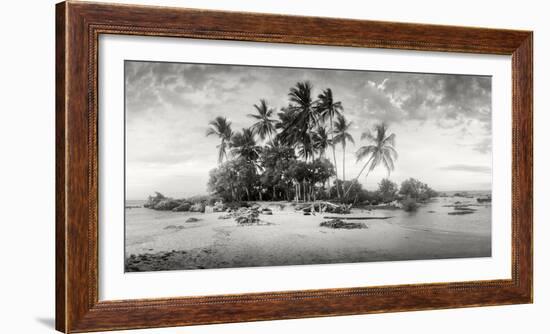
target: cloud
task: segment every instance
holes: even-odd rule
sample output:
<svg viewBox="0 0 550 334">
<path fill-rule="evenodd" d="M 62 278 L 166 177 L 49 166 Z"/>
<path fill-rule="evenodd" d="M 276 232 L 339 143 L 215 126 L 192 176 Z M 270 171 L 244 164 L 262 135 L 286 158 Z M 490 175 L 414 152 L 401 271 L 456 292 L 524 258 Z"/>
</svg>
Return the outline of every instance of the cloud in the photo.
<svg viewBox="0 0 550 334">
<path fill-rule="evenodd" d="M 455 171 L 464 172 L 481 173 L 490 174 L 492 171 L 491 167 L 485 166 L 472 165 L 458 164 L 454 164 L 456 165 L 452 165 L 441 167 L 438 169 L 445 171 Z"/>
<path fill-rule="evenodd" d="M 479 142 L 474 145 L 473 149 L 478 152 L 483 154 L 487 154 L 491 152 L 492 146 L 492 140 L 490 137 L 486 137 Z"/>
</svg>

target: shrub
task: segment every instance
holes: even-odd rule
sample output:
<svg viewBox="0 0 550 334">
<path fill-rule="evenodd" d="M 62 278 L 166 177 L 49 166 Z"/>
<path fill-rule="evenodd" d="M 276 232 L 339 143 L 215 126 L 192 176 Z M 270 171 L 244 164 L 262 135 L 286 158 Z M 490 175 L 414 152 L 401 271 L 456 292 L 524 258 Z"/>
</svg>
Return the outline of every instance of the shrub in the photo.
<svg viewBox="0 0 550 334">
<path fill-rule="evenodd" d="M 404 200 L 401 203 L 404 210 L 404 211 L 409 212 L 413 212 L 417 210 L 419 206 L 419 205 L 415 199 L 411 198 L 408 198 Z"/>
<path fill-rule="evenodd" d="M 425 201 L 429 199 L 438 195 L 437 192 L 432 189 L 426 184 L 420 181 L 413 178 L 403 181 L 400 188 L 399 193 L 404 196 L 408 197 L 413 198 L 419 201 Z"/>
<path fill-rule="evenodd" d="M 192 205 L 192 204 L 187 202 L 183 202 L 183 203 L 176 207 L 172 209 L 172 211 L 177 212 L 185 212 L 189 211 Z"/>
<path fill-rule="evenodd" d="M 335 181 L 333 186 L 331 189 L 330 198 L 337 198 L 337 192 L 336 187 L 339 187 L 340 191 L 342 195 L 342 183 L 344 191 L 348 191 L 346 198 L 342 199 L 344 203 L 360 203 L 369 200 L 370 195 L 368 191 L 364 190 L 361 184 L 355 180 L 351 181 L 345 181 L 339 180 Z"/>
<path fill-rule="evenodd" d="M 386 203 L 388 203 L 393 201 L 397 198 L 398 186 L 397 184 L 393 182 L 386 178 L 385 178 L 381 180 L 381 181 L 378 185 L 378 190 L 377 192 L 381 202 Z"/>
</svg>

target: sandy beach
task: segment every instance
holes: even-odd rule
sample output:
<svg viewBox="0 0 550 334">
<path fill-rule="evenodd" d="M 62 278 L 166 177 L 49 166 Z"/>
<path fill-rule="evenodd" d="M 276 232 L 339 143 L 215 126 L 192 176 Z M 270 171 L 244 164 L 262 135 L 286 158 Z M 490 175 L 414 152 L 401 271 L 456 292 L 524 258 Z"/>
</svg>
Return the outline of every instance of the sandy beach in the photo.
<svg viewBox="0 0 550 334">
<path fill-rule="evenodd" d="M 319 214 L 308 216 L 294 210 L 290 203 L 257 203 L 272 210 L 273 215 L 260 215 L 262 225 L 240 226 L 232 219 L 219 219 L 224 213 L 163 212 L 142 208 L 126 209 L 126 271 L 146 271 L 266 266 L 362 262 L 477 257 L 491 257 L 490 216 L 486 225 L 486 213 L 490 214 L 490 206 L 479 207 L 474 215 L 448 216 L 452 209 L 444 205 L 454 199 L 441 199 L 433 204 L 421 208 L 413 216 L 400 210 L 368 210 L 354 209 L 348 217 L 393 217 L 388 219 L 359 220 L 368 228 L 351 230 L 330 228 L 318 226 L 326 217 L 335 216 L 330 214 Z M 445 226 L 435 226 L 430 221 L 438 222 L 438 215 L 447 222 Z M 186 222 L 190 217 L 199 219 L 195 222 Z M 473 230 L 472 225 L 481 225 Z"/>
</svg>

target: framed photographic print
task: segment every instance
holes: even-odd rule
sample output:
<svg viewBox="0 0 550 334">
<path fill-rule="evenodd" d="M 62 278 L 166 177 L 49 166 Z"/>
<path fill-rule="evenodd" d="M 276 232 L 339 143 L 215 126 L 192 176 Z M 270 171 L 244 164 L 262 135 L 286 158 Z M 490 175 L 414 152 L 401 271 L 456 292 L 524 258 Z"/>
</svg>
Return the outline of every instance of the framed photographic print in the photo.
<svg viewBox="0 0 550 334">
<path fill-rule="evenodd" d="M 65 332 L 78 332 L 480 306 L 532 303 L 532 72 L 532 32 L 523 31 L 198 10 L 67 1 L 56 6 L 56 329 Z"/>
</svg>

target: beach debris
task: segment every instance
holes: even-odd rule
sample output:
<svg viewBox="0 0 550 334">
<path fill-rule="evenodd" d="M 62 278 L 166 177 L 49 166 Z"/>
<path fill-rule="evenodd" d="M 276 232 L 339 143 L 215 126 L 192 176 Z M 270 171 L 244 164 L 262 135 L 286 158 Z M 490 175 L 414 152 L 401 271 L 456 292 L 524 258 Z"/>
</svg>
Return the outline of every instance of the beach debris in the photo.
<svg viewBox="0 0 550 334">
<path fill-rule="evenodd" d="M 240 214 L 235 218 L 237 223 L 240 225 L 256 225 L 260 223 L 259 214 L 259 210 L 255 207 L 253 207 Z"/>
<path fill-rule="evenodd" d="M 187 223 L 191 223 L 200 221 L 202 219 L 194 218 L 196 217 L 192 217 L 188 218 L 185 222 Z"/>
<path fill-rule="evenodd" d="M 352 204 L 342 204 L 340 205 L 325 201 L 315 201 L 317 202 L 300 204 L 295 205 L 295 211 L 303 211 L 305 215 L 305 213 L 319 212 L 320 213 L 324 212 L 328 213 L 349 214 L 351 209 Z"/>
<path fill-rule="evenodd" d="M 436 211 L 430 210 L 426 212 L 430 213 L 436 213 Z"/>
<path fill-rule="evenodd" d="M 336 229 L 363 229 L 368 228 L 364 223 L 346 222 L 344 220 L 340 219 L 330 219 L 332 220 L 325 221 L 321 223 L 320 224 L 321 227 L 326 227 Z"/>
<path fill-rule="evenodd" d="M 183 225 L 169 225 L 163 228 L 166 230 L 173 230 L 178 231 L 185 228 Z"/>
</svg>

